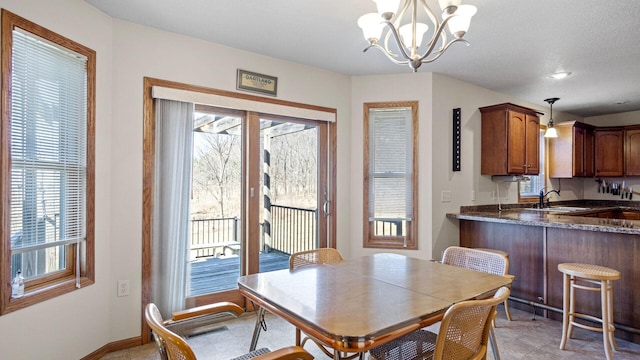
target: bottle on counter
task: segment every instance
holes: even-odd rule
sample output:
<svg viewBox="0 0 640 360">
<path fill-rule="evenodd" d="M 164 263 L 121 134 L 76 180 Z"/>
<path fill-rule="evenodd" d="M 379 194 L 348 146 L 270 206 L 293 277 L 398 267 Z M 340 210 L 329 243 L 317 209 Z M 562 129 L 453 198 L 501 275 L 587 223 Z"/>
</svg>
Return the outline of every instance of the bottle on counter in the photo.
<svg viewBox="0 0 640 360">
<path fill-rule="evenodd" d="M 24 279 L 21 273 L 21 269 L 20 271 L 19 269 L 15 277 L 12 282 L 12 298 L 19 298 L 23 296 L 24 294 Z"/>
</svg>

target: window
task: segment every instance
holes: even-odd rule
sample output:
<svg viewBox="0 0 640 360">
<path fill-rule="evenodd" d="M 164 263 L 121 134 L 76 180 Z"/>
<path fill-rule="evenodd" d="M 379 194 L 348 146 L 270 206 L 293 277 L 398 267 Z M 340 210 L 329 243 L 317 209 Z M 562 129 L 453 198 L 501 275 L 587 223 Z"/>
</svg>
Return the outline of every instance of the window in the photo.
<svg viewBox="0 0 640 360">
<path fill-rule="evenodd" d="M 2 14 L 2 103 L 5 109 L 2 113 L 1 189 L 2 205 L 0 212 L 3 225 L 1 235 L 1 261 L 0 271 L 3 283 L 8 284 L 20 269 L 25 280 L 25 295 L 19 298 L 12 298 L 10 288 L 1 286 L 2 305 L 0 312 L 4 314 L 93 283 L 94 277 L 94 240 L 93 236 L 94 210 L 94 130 L 95 52 L 3 9 Z"/>
<path fill-rule="evenodd" d="M 527 175 L 531 180 L 519 182 L 519 202 L 534 202 L 539 200 L 539 193 L 542 188 L 546 186 L 546 150 L 544 134 L 546 126 L 540 128 L 539 137 L 539 157 L 539 173 L 537 176 Z"/>
<path fill-rule="evenodd" d="M 417 124 L 418 102 L 400 102 L 396 103 L 364 103 L 364 247 L 407 249 L 417 249 L 417 193 L 416 189 L 417 179 Z"/>
</svg>

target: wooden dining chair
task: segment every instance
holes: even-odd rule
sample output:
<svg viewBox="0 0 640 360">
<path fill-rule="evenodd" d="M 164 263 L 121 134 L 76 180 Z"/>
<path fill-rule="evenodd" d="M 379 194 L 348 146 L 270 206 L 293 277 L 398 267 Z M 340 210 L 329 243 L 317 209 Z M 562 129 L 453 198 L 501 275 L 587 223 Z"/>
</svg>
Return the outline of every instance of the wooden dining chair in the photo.
<svg viewBox="0 0 640 360">
<path fill-rule="evenodd" d="M 446 248 L 443 254 L 442 263 L 463 268 L 506 277 L 512 279 L 511 275 L 508 274 L 509 266 L 509 261 L 505 253 L 483 249 L 478 249 L 455 246 Z M 493 327 L 495 327 L 495 316 L 493 318 L 489 336 L 490 342 L 495 360 L 500 360 L 500 355 Z M 508 308 L 507 298 L 504 299 L 505 308 Z"/>
<path fill-rule="evenodd" d="M 172 320 L 164 321 L 157 306 L 153 303 L 149 303 L 145 308 L 145 319 L 151 329 L 162 360 L 196 360 L 195 354 L 185 339 L 168 329 L 167 326 L 172 326 L 183 321 L 190 321 L 205 316 L 210 316 L 224 313 L 236 316 L 241 314 L 245 311 L 235 304 L 227 302 L 222 302 L 174 313 Z M 234 360 L 245 360 L 249 359 L 262 360 L 311 360 L 315 358 L 299 346 L 293 346 L 271 351 L 267 348 L 262 348 L 233 359 Z"/>
<path fill-rule="evenodd" d="M 440 360 L 477 360 L 486 358 L 488 340 L 491 327 L 491 321 L 496 313 L 496 306 L 509 296 L 510 290 L 506 287 L 501 287 L 495 294 L 493 298 L 482 300 L 472 300 L 460 302 L 453 305 L 447 310 L 442 320 L 438 334 L 425 330 L 419 330 L 382 345 L 370 350 L 370 360 L 421 360 L 425 359 Z"/>
</svg>

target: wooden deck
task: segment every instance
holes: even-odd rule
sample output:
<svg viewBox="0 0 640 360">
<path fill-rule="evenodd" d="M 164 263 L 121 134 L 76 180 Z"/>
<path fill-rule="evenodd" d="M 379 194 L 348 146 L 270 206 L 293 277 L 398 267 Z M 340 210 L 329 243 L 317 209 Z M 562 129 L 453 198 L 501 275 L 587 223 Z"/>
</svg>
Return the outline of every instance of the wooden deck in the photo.
<svg viewBox="0 0 640 360">
<path fill-rule="evenodd" d="M 231 256 L 223 258 L 211 258 L 191 263 L 189 285 L 189 292 L 188 296 L 194 296 L 237 288 L 237 280 L 239 276 L 240 260 L 239 256 Z M 259 257 L 260 263 L 260 272 L 265 272 L 289 268 L 289 255 L 278 252 L 272 252 L 268 253 L 262 252 Z"/>
</svg>

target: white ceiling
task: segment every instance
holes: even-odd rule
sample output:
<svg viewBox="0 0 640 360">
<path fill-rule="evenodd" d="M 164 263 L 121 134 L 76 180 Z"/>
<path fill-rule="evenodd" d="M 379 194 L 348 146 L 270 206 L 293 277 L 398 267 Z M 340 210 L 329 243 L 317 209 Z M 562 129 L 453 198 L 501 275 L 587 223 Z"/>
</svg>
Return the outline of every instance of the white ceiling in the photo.
<svg viewBox="0 0 640 360">
<path fill-rule="evenodd" d="M 475 5 L 478 9 L 466 38 L 472 45 L 455 44 L 436 62 L 422 65 L 419 72 L 436 72 L 547 107 L 544 98 L 560 97 L 553 109 L 584 117 L 640 110 L 640 37 L 637 32 L 640 24 L 640 0 L 463 0 L 463 3 Z M 356 23 L 360 15 L 375 11 L 375 4 L 369 0 L 84 0 L 113 17 L 277 58 L 313 66 L 349 75 L 391 74 L 411 72 L 410 67 L 393 64 L 375 49 L 362 53 L 366 43 Z M 573 75 L 563 80 L 550 79 L 548 75 L 558 71 L 570 71 Z M 436 0 L 426 0 L 434 10 L 439 10 Z"/>
</svg>

